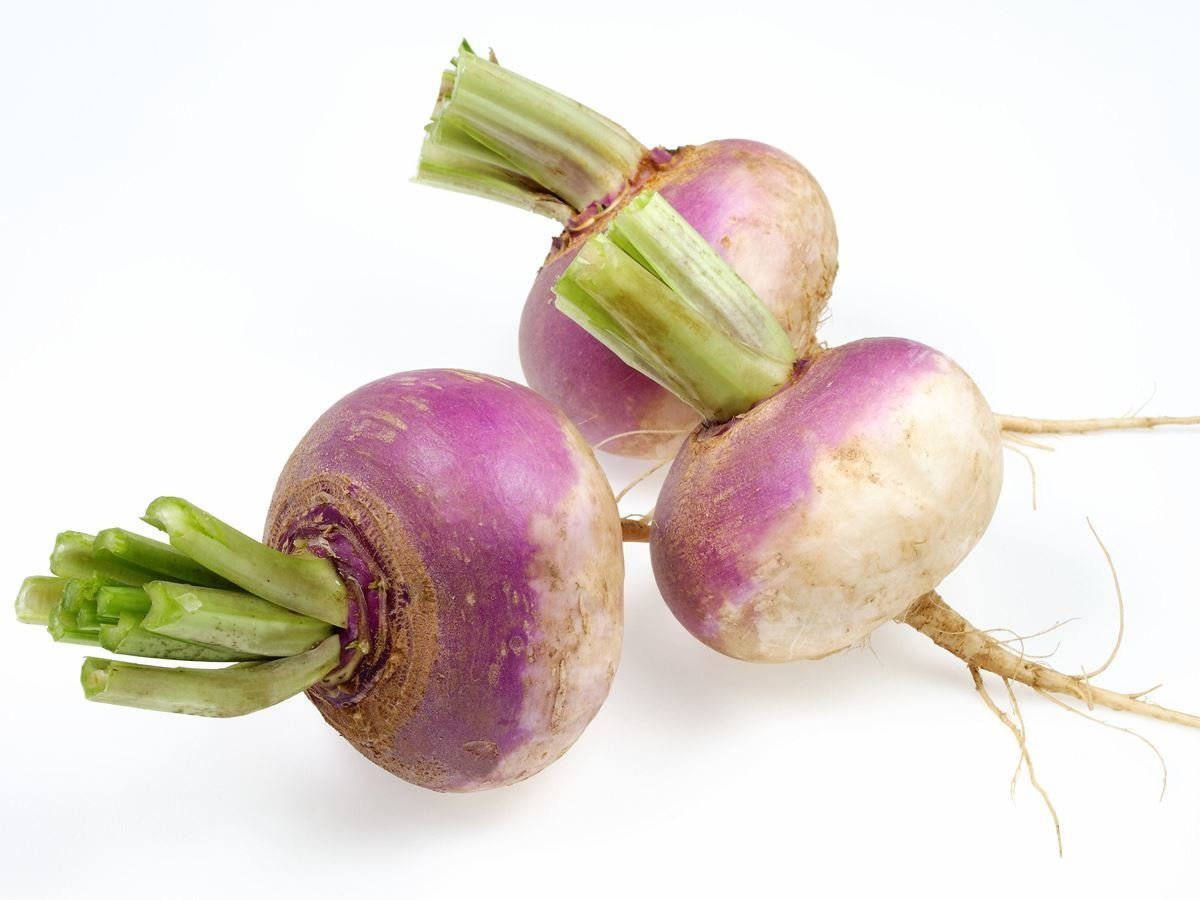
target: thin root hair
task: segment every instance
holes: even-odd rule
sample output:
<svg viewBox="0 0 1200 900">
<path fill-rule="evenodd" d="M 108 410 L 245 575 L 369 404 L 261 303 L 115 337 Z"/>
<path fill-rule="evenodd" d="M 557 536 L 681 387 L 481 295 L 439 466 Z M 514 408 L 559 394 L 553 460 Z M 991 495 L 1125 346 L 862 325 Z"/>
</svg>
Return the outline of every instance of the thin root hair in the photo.
<svg viewBox="0 0 1200 900">
<path fill-rule="evenodd" d="M 1072 706 L 1059 698 L 1039 688 L 1033 688 L 1036 692 L 1048 700 L 1066 710 L 1102 726 L 1131 735 L 1146 744 L 1157 757 L 1162 769 L 1162 782 L 1159 800 L 1162 801 L 1165 796 L 1167 786 L 1168 772 L 1165 758 L 1156 745 L 1143 735 L 1135 730 L 1112 723 Z"/>
<path fill-rule="evenodd" d="M 1025 766 L 1031 786 L 1038 792 L 1051 816 L 1054 825 L 1058 855 L 1063 856 L 1062 833 L 1060 821 L 1056 810 L 1047 792 L 1037 779 L 1034 769 L 1033 762 L 1027 746 L 1025 727 L 1019 711 L 1019 706 L 1007 678 L 1003 679 L 1020 724 L 1016 723 L 998 707 L 986 688 L 979 668 L 973 665 L 967 665 L 977 692 L 987 707 L 1012 733 L 1019 746 L 1019 760 L 1010 785 L 1010 795 L 1015 795 L 1015 785 L 1020 772 L 1021 764 Z"/>
<path fill-rule="evenodd" d="M 671 461 L 670 459 L 663 459 L 656 463 L 627 484 L 615 495 L 615 499 L 618 503 L 627 495 L 629 491 L 661 469 Z"/>
<path fill-rule="evenodd" d="M 1046 443 L 1034 440 L 1023 434 L 1016 432 L 1003 432 L 1004 440 L 1008 441 L 1041 451 L 1050 452 L 1056 452 L 1057 448 Z"/>
<path fill-rule="evenodd" d="M 648 435 L 682 435 L 688 433 L 686 430 L 678 429 L 641 429 L 627 431 L 615 434 L 601 440 L 592 445 L 594 449 L 600 449 L 605 445 L 623 438 L 635 436 Z M 671 459 L 668 455 L 667 459 Z"/>
<path fill-rule="evenodd" d="M 1014 444 L 1004 443 L 1005 448 L 1016 453 L 1024 459 L 1029 469 L 1031 481 L 1032 509 L 1035 513 L 1037 510 L 1037 473 L 1032 459 L 1029 455 Z"/>
<path fill-rule="evenodd" d="M 1111 555 L 1098 533 L 1090 518 L 1086 518 L 1086 522 L 1093 536 L 1104 554 L 1114 585 L 1118 608 L 1118 632 L 1112 649 L 1106 660 L 1097 668 L 1085 673 L 1081 676 L 1086 684 L 1092 678 L 1107 670 L 1116 657 L 1122 644 L 1125 630 L 1125 608 L 1123 595 L 1116 568 Z M 1093 707 L 1089 702 L 1089 708 Z"/>
<path fill-rule="evenodd" d="M 1158 384 L 1155 380 L 1152 385 L 1151 391 L 1148 397 L 1135 409 L 1130 412 L 1127 417 L 1131 416 L 1135 417 L 1140 415 L 1145 408 L 1152 402 L 1157 393 Z"/>
</svg>

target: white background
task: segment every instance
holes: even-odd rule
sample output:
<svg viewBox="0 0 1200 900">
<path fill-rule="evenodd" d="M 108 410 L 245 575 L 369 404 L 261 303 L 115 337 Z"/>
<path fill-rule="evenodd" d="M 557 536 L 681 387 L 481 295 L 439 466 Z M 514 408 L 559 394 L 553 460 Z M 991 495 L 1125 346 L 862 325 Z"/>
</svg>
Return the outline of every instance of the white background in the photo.
<svg viewBox="0 0 1200 900">
<path fill-rule="evenodd" d="M 1199 411 L 1200 17 L 1194 3 L 798 4 L 516 4 L 451 4 L 4 4 L 0 17 L 0 460 L 5 496 L 0 585 L 43 570 L 55 531 L 133 524 L 150 497 L 177 492 L 257 532 L 279 467 L 312 420 L 342 393 L 393 370 L 454 365 L 520 378 L 514 337 L 521 303 L 554 228 L 548 220 L 408 183 L 440 71 L 463 34 L 510 65 L 618 119 L 648 144 L 749 136 L 786 148 L 814 171 L 834 204 L 843 250 L 825 340 L 900 333 L 946 350 L 972 372 L 997 410 L 1041 416 Z M 1170 785 L 1160 804 L 1158 761 L 1144 745 L 1019 690 L 1037 770 L 1061 812 L 1066 858 L 1058 860 L 1046 811 L 1023 779 L 1008 798 L 1016 744 L 975 695 L 964 667 L 898 625 L 880 628 L 871 647 L 816 663 L 763 668 L 718 657 L 680 630 L 656 595 L 644 547 L 629 547 L 624 658 L 608 704 L 567 757 L 521 786 L 479 795 L 442 796 L 411 787 L 364 761 L 300 698 L 242 720 L 212 721 L 85 704 L 77 682 L 80 648 L 54 644 L 38 629 L 0 621 L 6 704 L 0 754 L 0 865 L 8 897 L 362 896 L 839 895 L 911 888 L 927 896 L 1169 895 L 1172 885 L 1192 884 L 1200 827 L 1200 733 L 1106 714 L 1154 740 L 1170 764 Z M 1179 431 L 1054 440 L 1055 452 L 1035 452 L 1040 508 L 1032 512 L 1027 465 L 1014 454 L 995 524 L 944 591 L 976 624 L 1033 632 L 1071 616 L 1079 619 L 1028 646 L 1071 672 L 1105 658 L 1117 625 L 1110 576 L 1083 520 L 1090 514 L 1116 559 L 1129 608 L 1125 646 L 1103 682 L 1127 691 L 1162 682 L 1161 702 L 1200 709 L 1197 434 Z M 606 459 L 617 485 L 639 468 Z M 645 490 L 628 498 L 627 512 L 650 506 Z"/>
</svg>

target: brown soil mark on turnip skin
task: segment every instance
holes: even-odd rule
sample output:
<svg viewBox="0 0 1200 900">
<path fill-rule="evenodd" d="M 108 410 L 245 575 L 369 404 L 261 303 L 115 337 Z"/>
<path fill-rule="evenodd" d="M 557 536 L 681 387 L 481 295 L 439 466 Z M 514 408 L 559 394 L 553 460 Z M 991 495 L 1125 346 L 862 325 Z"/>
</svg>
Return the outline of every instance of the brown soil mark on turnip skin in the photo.
<svg viewBox="0 0 1200 900">
<path fill-rule="evenodd" d="M 530 704 L 545 711 L 549 736 L 578 731 L 586 700 L 578 695 L 580 674 L 608 657 L 606 693 L 619 651 L 623 568 L 618 513 L 610 491 L 593 493 L 585 519 L 572 521 L 579 511 L 578 503 L 560 503 L 542 530 L 556 539 L 532 560 L 527 572 L 531 584 L 538 585 L 547 593 L 542 599 L 558 611 L 544 610 L 546 633 L 537 647 L 545 669 L 537 684 L 530 687 Z M 599 543 L 587 552 L 579 568 L 572 567 L 569 583 L 554 556 L 566 546 L 572 534 L 580 531 L 593 535 Z M 567 419 L 562 418 L 563 436 L 581 460 L 595 460 L 591 450 Z M 557 748 L 553 740 L 545 740 L 535 751 L 544 764 L 561 755 L 567 747 Z M 614 623 L 616 631 L 607 635 L 606 623 Z M 532 660 L 535 648 L 531 641 L 527 649 Z M 555 616 L 562 617 L 558 627 L 551 627 Z M 601 536 L 608 535 L 607 547 Z"/>
<path fill-rule="evenodd" d="M 496 757 L 499 752 L 499 748 L 496 742 L 488 739 L 471 741 L 462 745 L 463 751 L 481 757 Z"/>
<path fill-rule="evenodd" d="M 435 786 L 445 767 L 436 761 L 407 759 L 392 739 L 425 697 L 438 648 L 438 603 L 433 584 L 409 534 L 393 513 L 364 486 L 341 475 L 323 474 L 288 487 L 276 497 L 269 514 L 266 543 L 281 548 L 292 531 L 305 525 L 312 510 L 331 505 L 357 529 L 358 535 L 351 536 L 375 577 L 387 586 L 378 628 L 369 637 L 371 644 L 365 659 L 349 681 L 332 689 L 318 685 L 307 693 L 328 723 L 369 759 L 408 781 Z"/>
<path fill-rule="evenodd" d="M 856 438 L 836 447 L 832 454 L 835 466 L 843 474 L 852 480 L 863 481 L 877 485 L 881 484 L 881 480 L 876 470 L 870 453 L 864 446 L 864 442 Z"/>
</svg>

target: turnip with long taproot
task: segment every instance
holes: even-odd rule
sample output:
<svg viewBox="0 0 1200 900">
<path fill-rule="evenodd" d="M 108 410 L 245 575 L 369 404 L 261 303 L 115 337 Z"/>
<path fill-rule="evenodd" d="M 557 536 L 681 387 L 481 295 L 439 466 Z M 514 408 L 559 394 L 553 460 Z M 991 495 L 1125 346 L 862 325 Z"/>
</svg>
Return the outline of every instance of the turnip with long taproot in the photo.
<svg viewBox="0 0 1200 900">
<path fill-rule="evenodd" d="M 995 509 L 1002 481 L 1001 424 L 1015 419 L 994 416 L 972 379 L 950 359 L 929 347 L 901 338 L 869 338 L 797 359 L 780 327 L 750 289 L 662 197 L 650 193 L 626 205 L 602 234 L 590 238 L 555 286 L 559 308 L 626 360 L 694 408 L 704 423 L 689 434 L 674 460 L 643 538 L 648 540 L 657 585 L 682 626 L 707 645 L 731 657 L 770 662 L 819 658 L 854 645 L 890 619 L 910 624 L 976 669 L 1112 707 L 1194 726 L 1200 719 L 1104 689 L 1022 658 L 954 612 L 934 591 L 982 537 Z M 1064 423 L 1047 423 L 1046 430 L 1067 430 Z"/>
</svg>

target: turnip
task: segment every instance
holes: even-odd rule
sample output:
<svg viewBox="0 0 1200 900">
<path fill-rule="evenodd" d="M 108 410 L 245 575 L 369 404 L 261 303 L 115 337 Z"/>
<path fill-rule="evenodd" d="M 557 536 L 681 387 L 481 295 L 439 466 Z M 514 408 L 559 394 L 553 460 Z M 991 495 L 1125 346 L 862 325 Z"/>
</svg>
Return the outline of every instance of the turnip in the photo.
<svg viewBox="0 0 1200 900">
<path fill-rule="evenodd" d="M 569 99 L 478 56 L 464 43 L 444 77 L 422 152 L 417 181 L 500 200 L 553 217 L 564 225 L 526 300 L 520 327 L 520 355 L 527 383 L 565 411 L 590 442 L 610 452 L 643 457 L 668 456 L 678 431 L 695 425 L 696 412 L 619 359 L 555 310 L 552 287 L 589 235 L 597 232 L 639 190 L 652 188 L 662 193 L 752 288 L 777 318 L 795 351 L 804 358 L 815 347 L 815 329 L 831 290 L 837 267 L 837 239 L 831 209 L 819 185 L 802 165 L 780 150 L 749 140 L 719 140 L 669 151 L 660 147 L 650 150 L 613 122 Z"/>
<path fill-rule="evenodd" d="M 890 619 L 908 623 L 969 664 L 1045 690 L 1069 693 L 1095 703 L 1195 726 L 1199 719 L 1101 688 L 1021 658 L 954 612 L 934 591 L 983 535 L 997 503 L 1002 480 L 1001 425 L 968 375 L 944 354 L 899 337 L 861 340 L 797 360 L 783 331 L 746 285 L 662 198 L 652 194 L 633 201 L 583 247 L 556 285 L 559 307 L 625 359 L 688 403 L 705 421 L 686 440 L 673 462 L 646 532 L 656 581 L 667 604 L 686 629 L 710 647 L 739 659 L 774 662 L 819 658 L 854 645 Z"/>
<path fill-rule="evenodd" d="M 537 772 L 564 753 L 599 709 L 615 672 L 621 637 L 623 567 L 620 528 L 611 490 L 581 435 L 559 411 L 527 388 L 497 378 L 454 370 L 426 370 L 390 376 L 357 389 L 326 411 L 301 441 L 279 476 L 261 544 L 179 498 L 161 498 L 150 505 L 145 520 L 168 533 L 170 545 L 120 531 L 61 535 L 50 563 L 56 577 L 28 578 L 16 600 L 19 620 L 49 624 L 55 637 L 139 656 L 241 662 L 222 669 L 165 668 L 97 658 L 84 663 L 83 686 L 89 700 L 212 716 L 246 714 L 304 690 L 328 722 L 370 760 L 410 782 L 437 790 L 466 791 L 508 784 Z"/>
</svg>

